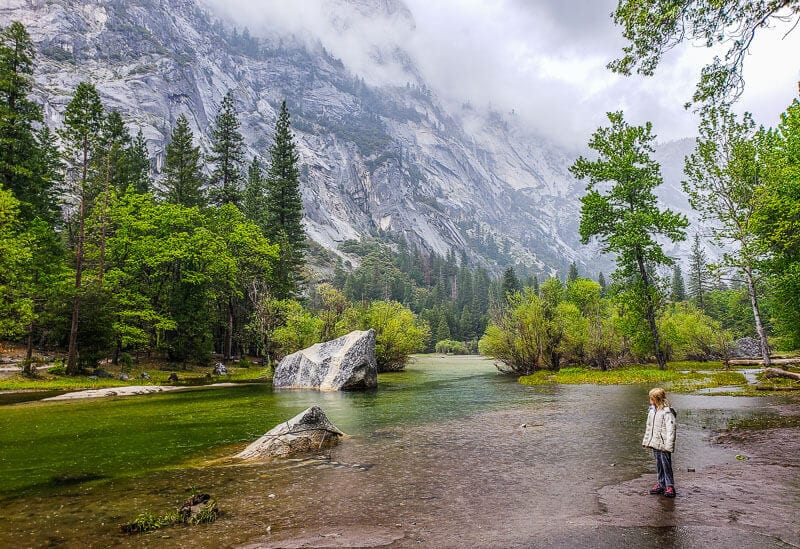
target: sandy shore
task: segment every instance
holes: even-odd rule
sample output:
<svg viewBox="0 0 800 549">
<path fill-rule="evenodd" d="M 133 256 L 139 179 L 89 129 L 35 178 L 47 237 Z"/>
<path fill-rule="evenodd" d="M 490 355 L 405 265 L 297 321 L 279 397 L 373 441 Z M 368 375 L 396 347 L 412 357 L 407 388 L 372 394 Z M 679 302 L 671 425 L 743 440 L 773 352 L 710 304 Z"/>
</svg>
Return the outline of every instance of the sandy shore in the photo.
<svg viewBox="0 0 800 549">
<path fill-rule="evenodd" d="M 170 391 L 195 389 L 205 387 L 221 387 L 238 385 L 233 383 L 218 383 L 206 385 L 189 387 L 183 386 L 139 385 L 116 387 L 78 391 L 47 398 L 41 400 L 48 401 L 71 400 L 90 398 L 121 396 L 129 396 L 150 394 Z"/>
</svg>

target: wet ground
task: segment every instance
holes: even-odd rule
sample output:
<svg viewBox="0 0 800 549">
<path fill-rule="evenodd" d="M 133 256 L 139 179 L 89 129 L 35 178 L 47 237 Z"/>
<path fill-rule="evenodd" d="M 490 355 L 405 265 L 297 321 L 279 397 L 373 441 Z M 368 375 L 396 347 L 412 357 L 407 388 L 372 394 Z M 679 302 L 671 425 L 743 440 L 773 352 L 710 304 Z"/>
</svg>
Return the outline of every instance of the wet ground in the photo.
<svg viewBox="0 0 800 549">
<path fill-rule="evenodd" d="M 41 490 L 3 502 L 0 546 L 108 547 L 113 546 L 178 547 L 800 547 L 797 519 L 800 514 L 800 433 L 796 428 L 741 432 L 718 443 L 717 434 L 733 419 L 798 413 L 799 403 L 777 399 L 675 394 L 679 431 L 674 460 L 678 497 L 673 500 L 646 494 L 655 477 L 653 458 L 640 445 L 649 387 L 628 386 L 523 387 L 495 375 L 484 362 L 419 363 L 406 377 L 384 378 L 377 394 L 360 397 L 319 396 L 330 418 L 350 436 L 327 455 L 307 459 L 245 465 L 210 459 L 233 454 L 239 447 L 216 448 L 191 466 L 171 467 L 130 478 L 121 477 Z M 225 514 L 214 524 L 170 528 L 136 536 L 120 535 L 118 526 L 142 510 L 165 512 L 179 505 L 193 487 L 214 494 Z M 308 399 L 306 392 L 278 394 L 281 399 Z"/>
</svg>

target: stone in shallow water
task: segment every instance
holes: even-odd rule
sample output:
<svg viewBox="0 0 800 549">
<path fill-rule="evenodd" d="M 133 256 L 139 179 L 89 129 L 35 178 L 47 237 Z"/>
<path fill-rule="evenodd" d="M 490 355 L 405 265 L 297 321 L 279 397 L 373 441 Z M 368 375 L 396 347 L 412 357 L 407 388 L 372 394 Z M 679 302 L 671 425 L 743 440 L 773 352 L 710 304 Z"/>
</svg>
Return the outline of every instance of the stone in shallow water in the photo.
<svg viewBox="0 0 800 549">
<path fill-rule="evenodd" d="M 337 339 L 315 345 L 287 356 L 280 361 L 273 378 L 273 387 L 278 388 L 309 388 L 329 391 L 367 389 L 377 387 L 377 366 L 375 356 L 375 331 L 371 329 L 367 331 L 354 331 Z"/>
<path fill-rule="evenodd" d="M 318 406 L 313 406 L 287 421 L 276 426 L 260 438 L 251 444 L 235 457 L 242 459 L 253 459 L 273 457 L 287 457 L 298 454 L 316 452 L 336 445 L 344 434 L 328 420 L 323 410 Z"/>
</svg>

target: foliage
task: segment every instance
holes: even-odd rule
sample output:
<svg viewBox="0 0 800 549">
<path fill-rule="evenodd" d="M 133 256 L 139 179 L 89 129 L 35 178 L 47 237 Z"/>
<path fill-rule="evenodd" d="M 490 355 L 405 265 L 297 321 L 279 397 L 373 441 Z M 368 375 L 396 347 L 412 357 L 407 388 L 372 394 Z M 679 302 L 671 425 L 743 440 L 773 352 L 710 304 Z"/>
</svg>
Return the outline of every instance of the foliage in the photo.
<svg viewBox="0 0 800 549">
<path fill-rule="evenodd" d="M 279 297 L 293 297 L 299 294 L 302 283 L 302 268 L 305 262 L 306 238 L 302 223 L 303 211 L 298 168 L 298 158 L 290 128 L 290 117 L 284 100 L 276 123 L 274 143 L 270 149 L 270 163 L 267 175 L 267 193 L 264 206 L 266 211 L 264 230 L 269 239 L 281 245 L 275 275 L 276 292 Z"/>
<path fill-rule="evenodd" d="M 710 282 L 705 251 L 700 242 L 700 235 L 696 232 L 689 260 L 690 266 L 688 287 L 687 294 L 702 311 L 706 309 L 705 297 L 710 288 Z"/>
<path fill-rule="evenodd" d="M 670 294 L 671 301 L 676 302 L 684 301 L 686 298 L 686 290 L 683 275 L 679 264 L 676 263 L 673 267 L 673 273 Z"/>
<path fill-rule="evenodd" d="M 426 341 L 430 336 L 430 328 L 426 322 L 416 318 L 411 310 L 396 301 L 375 301 L 367 305 L 359 305 L 348 310 L 337 327 L 338 334 L 344 334 L 356 329 L 364 330 L 376 329 L 376 359 L 379 372 L 396 371 L 403 369 L 411 354 L 422 350 Z"/>
<path fill-rule="evenodd" d="M 669 359 L 690 360 L 706 360 L 725 356 L 732 343 L 733 339 L 731 332 L 722 329 L 719 323 L 706 315 L 689 303 L 677 303 L 668 307 L 663 315 L 659 320 L 661 330 L 664 335 L 664 342 L 665 352 Z"/>
<path fill-rule="evenodd" d="M 580 156 L 569 169 L 578 179 L 588 179 L 587 193 L 582 199 L 580 230 L 581 240 L 585 243 L 596 236 L 603 244 L 603 252 L 615 252 L 618 269 L 615 275 L 621 279 L 634 278 L 635 282 L 630 287 L 638 291 L 638 301 L 644 304 L 644 318 L 650 326 L 653 350 L 660 368 L 665 368 L 665 362 L 661 354 L 656 323 L 655 290 L 648 268 L 663 264 L 671 264 L 672 260 L 665 255 L 656 238 L 662 237 L 674 242 L 685 239 L 686 218 L 669 210 L 659 211 L 654 190 L 662 182 L 659 165 L 651 158 L 654 136 L 649 122 L 644 126 L 628 126 L 621 111 L 607 114 L 612 126 L 600 128 L 593 134 L 588 145 L 598 153 L 598 160 L 591 161 Z M 601 193 L 597 186 L 608 182 L 612 184 L 605 193 Z"/>
<path fill-rule="evenodd" d="M 769 365 L 769 351 L 766 332 L 759 308 L 758 267 L 761 253 L 753 226 L 754 214 L 757 208 L 756 198 L 763 183 L 764 173 L 763 156 L 769 137 L 761 130 L 756 131 L 752 117 L 746 112 L 741 121 L 726 107 L 709 107 L 703 114 L 695 153 L 686 158 L 685 172 L 688 179 L 682 183 L 691 205 L 708 221 L 713 240 L 727 251 L 723 255 L 720 267 L 734 270 L 745 278 L 752 307 L 756 331 L 760 339 L 762 356 L 767 366 Z"/>
<path fill-rule="evenodd" d="M 232 91 L 228 91 L 222 101 L 211 131 L 212 148 L 207 160 L 215 166 L 209 177 L 209 198 L 211 203 L 219 206 L 230 203 L 239 206 L 241 202 L 241 193 L 242 165 L 244 161 L 244 140 L 239 130 L 240 125 L 234 103 Z"/>
<path fill-rule="evenodd" d="M 609 64 L 610 69 L 629 76 L 635 70 L 638 74 L 652 75 L 666 52 L 682 42 L 698 43 L 710 48 L 723 44 L 729 45 L 724 57 L 715 57 L 713 62 L 704 68 L 693 98 L 694 102 L 724 103 L 736 98 L 742 93 L 744 83 L 742 77 L 743 63 L 758 30 L 776 21 L 793 21 L 800 15 L 800 3 L 795 0 L 734 0 L 723 2 L 708 0 L 620 0 L 613 16 L 615 23 L 623 27 L 623 36 L 629 43 L 623 47 L 623 56 Z"/>
<path fill-rule="evenodd" d="M 9 190 L 4 190 L 0 185 L 0 337 L 11 338 L 21 335 L 25 332 L 33 317 L 33 300 L 29 293 L 30 279 L 28 269 L 33 257 L 24 234 L 20 233 L 18 220 L 19 210 L 19 203 Z"/>
<path fill-rule="evenodd" d="M 526 385 L 538 385 L 554 383 L 563 384 L 627 385 L 632 384 L 665 385 L 672 392 L 690 392 L 705 388 L 746 384 L 746 379 L 742 374 L 735 372 L 713 372 L 709 373 L 692 371 L 686 372 L 680 372 L 673 369 L 647 369 L 639 367 L 630 367 L 603 372 L 579 367 L 561 369 L 559 372 L 544 371 L 519 378 L 519 382 Z"/>
<path fill-rule="evenodd" d="M 773 294 L 769 302 L 773 311 L 776 332 L 781 335 L 787 348 L 800 348 L 800 102 L 796 98 L 781 116 L 779 125 L 768 133 L 765 139 L 766 161 L 767 166 L 764 185 L 758 192 L 758 206 L 753 215 L 753 229 L 760 245 L 768 252 L 764 263 L 770 278 L 769 284 Z"/>
<path fill-rule="evenodd" d="M 186 116 L 181 114 L 178 118 L 172 132 L 170 140 L 166 147 L 163 185 L 165 189 L 164 197 L 169 203 L 178 204 L 190 207 L 195 206 L 201 207 L 205 206 L 205 197 L 202 187 L 204 183 L 200 161 L 201 156 L 199 148 L 193 145 L 193 135 Z"/>
<path fill-rule="evenodd" d="M 278 302 L 278 307 L 284 319 L 284 324 L 273 331 L 272 338 L 278 348 L 278 357 L 285 356 L 294 352 L 308 347 L 320 341 L 320 335 L 324 321 L 311 315 L 309 311 L 305 310 L 299 302 L 292 300 L 283 300 Z"/>
<path fill-rule="evenodd" d="M 435 346 L 435 352 L 443 354 L 465 355 L 470 354 L 470 352 L 465 343 L 459 341 L 447 340 L 439 340 Z"/>
</svg>

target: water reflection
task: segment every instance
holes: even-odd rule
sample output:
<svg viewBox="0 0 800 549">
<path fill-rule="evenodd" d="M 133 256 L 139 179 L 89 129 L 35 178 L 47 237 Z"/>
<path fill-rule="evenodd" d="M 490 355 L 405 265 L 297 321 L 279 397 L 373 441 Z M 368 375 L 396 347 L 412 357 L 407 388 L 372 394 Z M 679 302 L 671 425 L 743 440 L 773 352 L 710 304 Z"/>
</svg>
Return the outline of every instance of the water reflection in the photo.
<svg viewBox="0 0 800 549">
<path fill-rule="evenodd" d="M 3 409 L 31 419 L 45 413 L 64 422 L 64 450 L 96 461 L 93 468 L 112 478 L 67 486 L 43 487 L 5 502 L 6 525 L 0 530 L 0 546 L 62 544 L 68 546 L 232 546 L 256 542 L 267 547 L 286 539 L 329 535 L 347 539 L 385 539 L 401 546 L 528 546 L 535 531 L 538 546 L 580 540 L 593 533 L 581 527 L 580 518 L 604 513 L 596 490 L 654 469 L 652 455 L 639 446 L 647 409 L 647 386 L 582 386 L 526 387 L 496 374 L 490 362 L 471 358 L 424 358 L 402 373 L 381 375 L 378 390 L 366 393 L 322 393 L 311 391 L 273 391 L 262 386 L 224 388 L 96 402 L 11 406 Z M 315 403 L 321 406 L 332 421 L 350 436 L 325 456 L 247 465 L 216 459 L 231 455 L 269 428 Z M 675 465 L 679 487 L 681 471 L 731 459 L 723 449 L 709 444 L 709 435 L 732 419 L 764 409 L 765 399 L 680 395 L 671 395 L 680 423 Z M 165 512 L 179 505 L 191 487 L 214 493 L 226 514 L 218 523 L 191 528 L 176 528 L 133 537 L 119 535 L 118 525 L 142 511 Z M 112 426 L 141 444 L 163 443 L 163 455 L 129 477 L 118 473 L 113 436 L 79 428 L 81 416 L 103 412 Z M 607 531 L 607 540 L 643 539 L 654 530 Z M 679 533 L 655 530 L 664 543 L 681 539 Z M 166 404 L 172 413 L 161 418 L 146 413 L 147 403 L 156 403 L 151 414 L 162 413 Z M 38 462 L 33 454 L 34 467 L 46 467 L 46 456 Z"/>
</svg>

